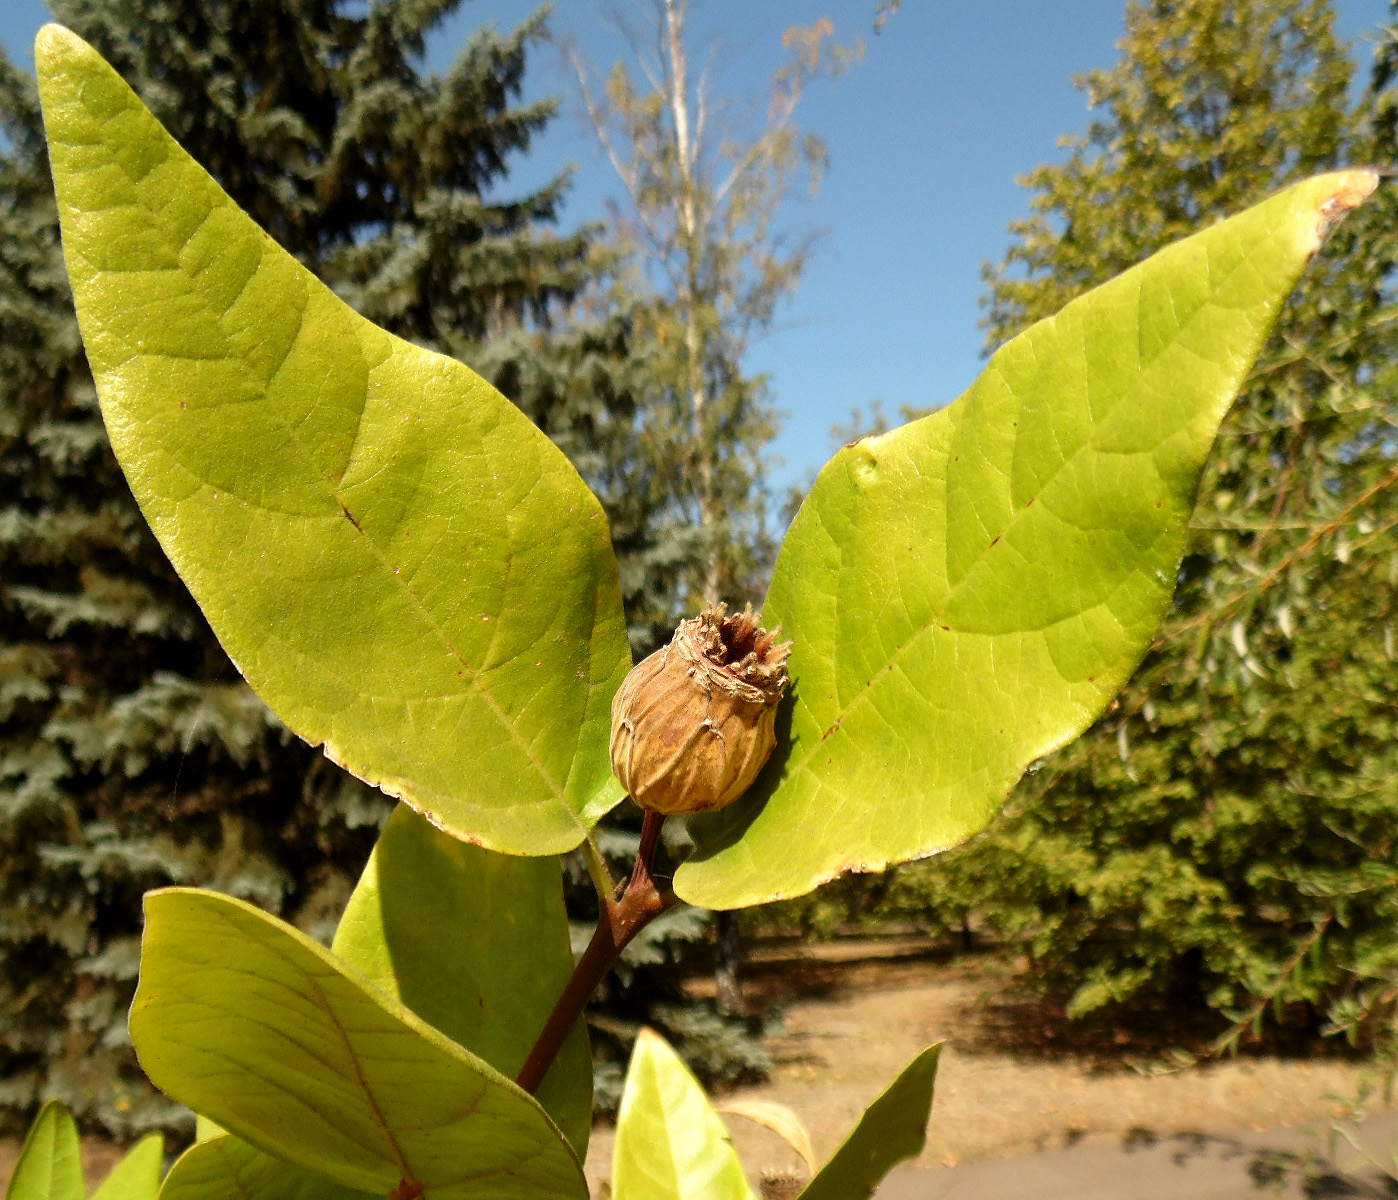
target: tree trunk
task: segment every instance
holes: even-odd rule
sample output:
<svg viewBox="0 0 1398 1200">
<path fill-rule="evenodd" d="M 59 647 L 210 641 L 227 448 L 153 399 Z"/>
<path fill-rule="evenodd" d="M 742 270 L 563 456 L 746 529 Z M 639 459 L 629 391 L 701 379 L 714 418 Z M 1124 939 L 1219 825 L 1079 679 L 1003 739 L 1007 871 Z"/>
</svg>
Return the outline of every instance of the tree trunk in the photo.
<svg viewBox="0 0 1398 1200">
<path fill-rule="evenodd" d="M 717 947 L 715 976 L 718 1006 L 722 1012 L 733 1015 L 744 1015 L 744 1009 L 739 972 L 741 957 L 741 945 L 739 913 L 735 911 L 717 912 Z"/>
</svg>

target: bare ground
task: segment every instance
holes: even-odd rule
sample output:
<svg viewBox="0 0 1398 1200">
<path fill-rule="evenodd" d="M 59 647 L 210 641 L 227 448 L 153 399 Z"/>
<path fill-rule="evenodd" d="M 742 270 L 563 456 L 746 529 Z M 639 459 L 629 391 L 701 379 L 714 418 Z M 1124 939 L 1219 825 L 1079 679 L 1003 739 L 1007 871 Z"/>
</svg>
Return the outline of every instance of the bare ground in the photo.
<svg viewBox="0 0 1398 1200">
<path fill-rule="evenodd" d="M 914 1055 L 931 1042 L 945 1041 L 927 1147 L 913 1167 L 933 1168 L 1104 1143 L 1139 1145 L 1181 1135 L 1219 1135 L 1326 1123 L 1346 1112 L 1365 1078 L 1365 1065 L 1330 1041 L 1294 1046 L 1288 1054 L 1249 1054 L 1169 1074 L 1143 1074 L 1141 1065 L 1160 1061 L 1174 1043 L 1204 1045 L 1217 1029 L 1174 1026 L 1166 1013 L 1144 1013 L 1128 1025 L 1068 1023 L 1054 1007 L 1016 994 L 1011 964 L 996 956 L 945 958 L 912 941 L 826 947 L 818 958 L 803 950 L 747 966 L 747 993 L 754 1007 L 782 1011 L 781 1028 L 767 1043 L 777 1065 L 771 1082 L 733 1094 L 778 1101 L 797 1111 L 807 1126 L 820 1161 L 831 1155 L 867 1106 Z M 776 1136 L 741 1118 L 726 1119 L 751 1179 L 799 1171 L 799 1160 Z M 613 1130 L 598 1128 L 588 1156 L 588 1172 L 597 1196 L 610 1173 Z"/>
</svg>

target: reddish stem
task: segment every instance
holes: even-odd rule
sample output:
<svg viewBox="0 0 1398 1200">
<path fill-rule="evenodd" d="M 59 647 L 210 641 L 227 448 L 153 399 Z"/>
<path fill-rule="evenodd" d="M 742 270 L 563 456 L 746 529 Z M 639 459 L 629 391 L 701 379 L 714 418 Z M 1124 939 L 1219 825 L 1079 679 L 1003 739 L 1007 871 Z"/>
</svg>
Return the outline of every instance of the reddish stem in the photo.
<svg viewBox="0 0 1398 1200">
<path fill-rule="evenodd" d="M 566 1039 L 580 1017 L 598 985 L 615 964 L 628 943 L 668 905 L 653 881 L 651 868 L 665 814 L 646 811 L 634 870 L 619 900 L 602 897 L 597 928 L 516 1079 L 517 1085 L 530 1094 L 535 1093 Z"/>
</svg>

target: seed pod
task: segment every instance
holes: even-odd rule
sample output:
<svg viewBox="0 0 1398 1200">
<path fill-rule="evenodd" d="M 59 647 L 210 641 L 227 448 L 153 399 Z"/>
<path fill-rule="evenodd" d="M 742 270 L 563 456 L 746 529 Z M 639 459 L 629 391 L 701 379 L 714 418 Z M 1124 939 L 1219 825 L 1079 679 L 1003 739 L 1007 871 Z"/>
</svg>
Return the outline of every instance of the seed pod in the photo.
<svg viewBox="0 0 1398 1200">
<path fill-rule="evenodd" d="M 775 747 L 775 712 L 788 684 L 786 665 L 791 643 L 776 644 L 776 635 L 761 628 L 759 616 L 748 605 L 742 613 L 726 616 L 726 605 L 719 604 L 680 624 L 671 642 L 632 668 L 612 702 L 611 760 L 617 776 L 641 808 L 668 814 L 715 810 L 732 802 L 751 785 Z"/>
</svg>

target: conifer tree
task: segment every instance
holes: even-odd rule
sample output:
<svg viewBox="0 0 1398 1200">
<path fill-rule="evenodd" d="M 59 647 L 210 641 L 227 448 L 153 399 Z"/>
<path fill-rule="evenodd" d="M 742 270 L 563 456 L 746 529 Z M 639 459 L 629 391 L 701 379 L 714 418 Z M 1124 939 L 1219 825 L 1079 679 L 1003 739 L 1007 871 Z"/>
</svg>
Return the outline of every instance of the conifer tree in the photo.
<svg viewBox="0 0 1398 1200">
<path fill-rule="evenodd" d="M 892 903 L 929 902 L 954 921 L 970 909 L 1024 941 L 1038 982 L 1066 991 L 1072 1014 L 1146 995 L 1209 1005 L 1246 1024 L 1271 1012 L 1312 1027 L 1394 966 L 1393 919 L 1398 907 L 1398 742 L 1394 738 L 1398 705 L 1398 381 L 1391 361 L 1395 208 L 1391 194 L 1336 234 L 1295 298 L 1221 433 L 1206 476 L 1170 619 L 1114 708 L 1080 742 L 1049 758 L 1021 787 L 1004 819 L 983 839 L 901 875 Z M 987 269 L 987 328 L 992 346 L 1185 232 L 1252 203 L 1295 177 L 1392 153 L 1386 73 L 1352 106 L 1352 58 L 1335 36 L 1329 0 L 1154 0 L 1129 4 L 1119 63 L 1079 79 L 1099 115 L 1065 160 L 1028 174 L 1031 216 L 1012 227 L 1013 244 L 1002 265 Z"/>
<path fill-rule="evenodd" d="M 316 935 L 327 936 L 391 804 L 288 734 L 238 677 L 149 532 L 110 453 L 71 310 L 33 82 L 0 55 L 0 777 L 0 1109 L 22 1122 L 39 1096 L 56 1095 L 118 1135 L 172 1119 L 170 1110 L 140 1079 L 126 1041 L 125 1016 L 136 974 L 141 891 L 167 883 L 208 883 L 287 916 Z M 554 112 L 552 103 L 517 103 L 527 50 L 542 30 L 539 16 L 509 35 L 481 29 L 441 77 L 423 70 L 424 38 L 461 0 L 399 0 L 367 6 L 333 0 L 51 0 L 52 15 L 92 42 L 120 70 L 172 132 L 266 230 L 368 316 L 404 337 L 464 358 L 490 375 L 569 453 L 611 506 L 633 596 L 648 589 L 649 513 L 633 499 L 627 453 L 635 417 L 625 313 L 600 324 L 573 323 L 570 306 L 599 276 L 591 232 L 563 235 L 551 231 L 567 181 L 503 200 L 506 169 Z"/>
</svg>

